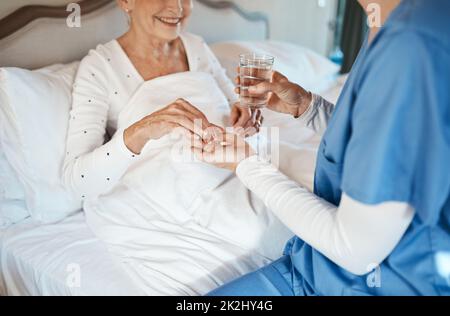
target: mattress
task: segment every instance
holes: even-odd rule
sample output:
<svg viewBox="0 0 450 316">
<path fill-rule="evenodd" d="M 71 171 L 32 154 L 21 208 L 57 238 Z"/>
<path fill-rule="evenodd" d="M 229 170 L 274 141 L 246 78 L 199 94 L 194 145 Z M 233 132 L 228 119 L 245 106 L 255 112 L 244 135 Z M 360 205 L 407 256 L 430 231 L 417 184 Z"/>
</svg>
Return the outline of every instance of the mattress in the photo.
<svg viewBox="0 0 450 316">
<path fill-rule="evenodd" d="M 0 295 L 33 295 L 56 296 L 68 295 L 85 296 L 109 295 L 114 296 L 141 295 L 142 294 L 122 270 L 120 265 L 108 252 L 105 246 L 95 237 L 86 224 L 82 213 L 78 213 L 57 224 L 47 225 L 38 225 L 29 219 L 0 232 Z"/>
</svg>

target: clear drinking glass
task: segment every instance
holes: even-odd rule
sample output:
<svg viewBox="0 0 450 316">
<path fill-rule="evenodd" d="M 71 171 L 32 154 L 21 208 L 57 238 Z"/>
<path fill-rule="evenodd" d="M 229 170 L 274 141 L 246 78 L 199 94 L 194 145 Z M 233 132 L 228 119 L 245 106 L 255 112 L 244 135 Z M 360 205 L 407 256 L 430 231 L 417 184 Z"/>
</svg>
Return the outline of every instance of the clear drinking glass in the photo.
<svg viewBox="0 0 450 316">
<path fill-rule="evenodd" d="M 251 97 L 248 93 L 248 88 L 265 81 L 270 81 L 271 79 L 274 62 L 274 57 L 264 54 L 250 53 L 252 54 L 244 54 L 240 55 L 240 105 L 243 107 L 248 107 L 254 109 L 262 108 L 267 106 L 269 95 L 268 93 L 260 97 Z"/>
</svg>

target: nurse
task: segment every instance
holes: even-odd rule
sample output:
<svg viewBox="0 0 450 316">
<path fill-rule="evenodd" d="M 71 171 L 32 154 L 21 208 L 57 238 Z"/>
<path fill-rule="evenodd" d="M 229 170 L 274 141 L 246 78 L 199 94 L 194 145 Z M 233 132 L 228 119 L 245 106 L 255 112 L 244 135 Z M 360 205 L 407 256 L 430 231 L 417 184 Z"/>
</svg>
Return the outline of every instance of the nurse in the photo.
<svg viewBox="0 0 450 316">
<path fill-rule="evenodd" d="M 232 162 L 215 161 L 216 165 L 234 170 L 245 185 L 263 200 L 267 205 L 296 235 L 286 246 L 283 257 L 260 270 L 244 276 L 210 293 L 214 296 L 243 295 L 267 296 L 278 295 L 450 295 L 450 0 L 358 0 L 365 9 L 370 3 L 380 5 L 383 28 L 373 28 L 356 62 L 336 107 L 317 96 L 307 92 L 276 72 L 271 83 L 261 84 L 250 89 L 256 95 L 269 91 L 274 92 L 268 106 L 272 110 L 292 115 L 319 132 L 326 130 L 318 153 L 314 195 L 284 175 L 269 163 L 258 159 L 245 141 L 233 135 L 226 135 L 227 141 L 216 145 L 215 150 L 234 149 L 238 157 Z M 215 154 L 196 149 L 196 153 L 207 162 L 214 158 Z"/>
</svg>

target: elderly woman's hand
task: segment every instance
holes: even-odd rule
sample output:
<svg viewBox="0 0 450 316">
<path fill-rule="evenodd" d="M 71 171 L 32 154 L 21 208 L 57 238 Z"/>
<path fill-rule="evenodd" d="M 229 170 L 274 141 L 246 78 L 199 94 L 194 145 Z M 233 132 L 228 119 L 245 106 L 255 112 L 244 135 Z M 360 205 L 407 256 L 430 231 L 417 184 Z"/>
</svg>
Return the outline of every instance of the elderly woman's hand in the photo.
<svg viewBox="0 0 450 316">
<path fill-rule="evenodd" d="M 199 160 L 217 167 L 235 172 L 239 163 L 249 157 L 255 155 L 255 152 L 242 136 L 232 133 L 223 133 L 219 138 L 217 137 L 212 141 L 203 146 L 198 143 L 191 148 L 195 155 Z"/>
<path fill-rule="evenodd" d="M 289 81 L 285 76 L 280 73 L 275 71 L 270 82 L 266 81 L 254 86 L 249 87 L 248 92 L 249 96 L 254 97 L 263 97 L 270 93 L 271 95 L 269 99 L 267 108 L 274 111 L 299 117 L 301 115 L 307 110 L 312 100 L 312 94 L 296 84 Z M 236 93 L 240 94 L 240 78 L 237 76 L 236 81 L 237 84 Z"/>
<path fill-rule="evenodd" d="M 239 101 L 233 105 L 231 112 L 230 119 L 230 123 L 235 129 L 237 134 L 246 137 L 252 136 L 259 132 L 264 119 L 260 110 L 241 107 Z"/>
<path fill-rule="evenodd" d="M 183 99 L 178 99 L 173 103 L 160 110 L 149 115 L 132 125 L 124 131 L 124 142 L 128 149 L 137 154 L 141 152 L 146 143 L 151 140 L 157 140 L 178 128 L 183 128 L 190 133 L 197 135 L 206 142 L 210 141 L 211 136 L 204 132 L 213 126 L 202 112 L 188 102 Z"/>
</svg>

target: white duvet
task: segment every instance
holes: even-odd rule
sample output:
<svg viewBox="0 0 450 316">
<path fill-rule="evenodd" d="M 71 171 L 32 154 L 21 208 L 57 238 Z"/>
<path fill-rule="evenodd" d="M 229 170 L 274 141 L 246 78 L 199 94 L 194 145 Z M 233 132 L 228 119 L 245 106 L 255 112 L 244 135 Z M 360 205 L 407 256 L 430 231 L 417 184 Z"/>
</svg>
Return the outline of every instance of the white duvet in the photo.
<svg viewBox="0 0 450 316">
<path fill-rule="evenodd" d="M 234 174 L 197 162 L 180 162 L 173 159 L 173 137 L 167 136 L 158 141 L 147 144 L 138 160 L 130 167 L 116 187 L 94 200 L 86 201 L 85 210 L 89 226 L 108 246 L 109 250 L 121 260 L 124 268 L 139 288 L 149 295 L 201 295 L 233 279 L 258 268 L 281 255 L 284 246 L 291 234 L 257 198 L 243 186 Z M 199 108 L 213 124 L 224 126 L 230 110 L 226 99 L 211 75 L 204 73 L 187 72 L 163 77 L 144 83 L 138 90 L 119 116 L 118 129 L 125 128 L 147 115 L 179 98 L 184 98 Z"/>
</svg>

